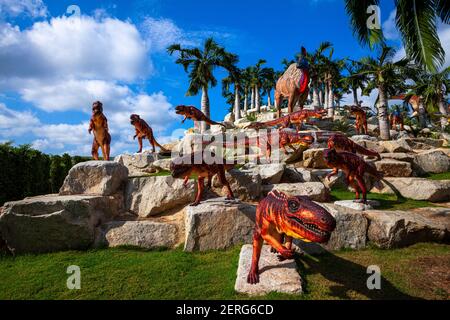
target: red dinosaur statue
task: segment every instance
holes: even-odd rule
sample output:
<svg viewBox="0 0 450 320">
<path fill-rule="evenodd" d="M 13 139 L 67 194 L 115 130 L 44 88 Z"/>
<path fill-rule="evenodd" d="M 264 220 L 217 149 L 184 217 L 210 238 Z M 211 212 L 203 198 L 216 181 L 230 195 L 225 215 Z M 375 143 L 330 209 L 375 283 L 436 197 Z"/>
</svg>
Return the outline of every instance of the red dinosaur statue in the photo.
<svg viewBox="0 0 450 320">
<path fill-rule="evenodd" d="M 338 152 L 347 152 L 356 153 L 372 157 L 376 157 L 379 160 L 381 160 L 381 157 L 379 153 L 373 150 L 366 149 L 353 141 L 346 136 L 342 134 L 335 134 L 328 139 L 328 148 L 336 150 Z"/>
<path fill-rule="evenodd" d="M 364 174 L 366 173 L 374 177 L 380 181 L 383 177 L 382 173 L 377 171 L 375 167 L 367 163 L 359 156 L 353 153 L 347 152 L 338 152 L 333 149 L 326 149 L 324 152 L 324 159 L 326 163 L 333 171 L 327 175 L 327 179 L 338 174 L 340 168 L 345 174 L 345 181 L 347 185 L 352 186 L 355 190 L 355 202 L 363 203 L 367 203 L 367 188 L 364 181 Z M 362 194 L 362 200 L 360 200 L 360 190 Z"/>
<path fill-rule="evenodd" d="M 296 104 L 299 103 L 301 110 L 307 98 L 309 91 L 309 83 L 310 79 L 309 70 L 309 65 L 306 59 L 307 54 L 306 50 L 303 46 L 301 49 L 301 54 L 297 63 L 292 63 L 289 67 L 276 83 L 275 98 L 279 118 L 281 115 L 281 106 L 284 98 L 288 98 L 288 112 L 292 113 Z"/>
<path fill-rule="evenodd" d="M 135 128 L 136 133 L 133 139 L 138 138 L 139 148 L 138 153 L 142 153 L 143 143 L 143 139 L 147 138 L 151 144 L 153 153 L 155 153 L 155 146 L 158 146 L 162 152 L 169 152 L 158 143 L 154 137 L 152 128 L 146 123 L 144 119 L 141 119 L 139 115 L 133 113 L 130 117 L 131 126 L 132 124 Z"/>
<path fill-rule="evenodd" d="M 190 177 L 194 175 L 198 177 L 198 188 L 195 201 L 190 205 L 197 206 L 201 201 L 204 189 L 204 184 L 205 178 L 208 178 L 208 188 L 211 188 L 212 179 L 214 175 L 217 175 L 221 184 L 227 187 L 227 200 L 235 199 L 231 188 L 226 178 L 225 172 L 233 168 L 235 164 L 226 164 L 226 160 L 222 159 L 219 163 L 207 164 L 204 159 L 202 152 L 198 153 L 192 153 L 175 159 L 171 162 L 170 169 L 172 177 L 177 178 L 184 178 L 184 185 L 186 186 Z M 201 159 L 200 164 L 195 163 L 197 159 Z"/>
<path fill-rule="evenodd" d="M 110 155 L 111 136 L 109 132 L 108 124 L 107 119 L 103 112 L 103 104 L 99 101 L 93 102 L 92 111 L 92 116 L 90 120 L 89 128 L 88 131 L 90 135 L 93 132 L 94 137 L 92 145 L 92 150 L 91 152 L 94 160 L 99 160 L 99 156 L 98 152 L 99 148 L 101 148 L 104 160 L 109 161 Z"/>
<path fill-rule="evenodd" d="M 203 122 L 205 122 L 210 125 L 219 125 L 225 127 L 226 127 L 224 124 L 213 121 L 206 116 L 203 112 L 196 108 L 197 107 L 191 106 L 180 105 L 175 108 L 176 114 L 182 115 L 185 117 L 182 121 L 183 124 L 186 120 L 186 119 L 190 119 L 194 121 Z"/>
<path fill-rule="evenodd" d="M 251 284 L 257 284 L 259 281 L 259 262 L 262 246 L 265 241 L 280 254 L 280 259 L 294 259 L 295 252 L 292 248 L 292 243 L 293 237 L 308 242 L 313 242 L 324 243 L 328 241 L 336 226 L 336 222 L 332 215 L 322 207 L 312 201 L 308 197 L 300 196 L 290 197 L 283 193 L 275 190 L 269 193 L 267 197 L 260 201 L 257 207 L 256 216 L 256 224 L 253 236 L 253 251 L 251 268 L 246 281 Z M 283 245 L 283 237 L 285 242 Z"/>
<path fill-rule="evenodd" d="M 325 115 L 326 111 L 324 110 L 320 111 L 310 110 L 301 110 L 289 114 L 280 118 L 273 120 L 265 122 L 255 122 L 250 125 L 246 128 L 255 129 L 265 128 L 278 126 L 281 128 L 287 128 L 291 125 L 295 125 L 298 133 L 304 121 L 306 121 L 310 118 L 314 118 L 321 119 Z"/>
<path fill-rule="evenodd" d="M 389 118 L 391 129 L 396 130 L 398 125 L 400 127 L 400 131 L 403 131 L 404 129 L 404 124 L 403 117 L 398 107 L 390 114 Z"/>
<path fill-rule="evenodd" d="M 265 135 L 260 135 L 256 137 L 246 137 L 244 141 L 239 140 L 234 143 L 224 143 L 223 146 L 227 148 L 236 148 L 240 146 L 248 147 L 252 146 L 256 146 L 261 149 L 265 147 L 266 154 L 266 158 L 269 163 L 272 153 L 272 149 L 278 145 L 284 152 L 284 153 L 288 155 L 287 146 L 295 152 L 298 150 L 294 147 L 297 146 L 309 147 L 315 141 L 314 137 L 309 134 L 303 133 L 298 133 L 287 130 L 278 130 L 275 134 L 270 131 Z"/>
<path fill-rule="evenodd" d="M 354 106 L 350 106 L 350 114 L 354 115 L 356 118 L 355 127 L 358 134 L 362 133 L 363 134 L 368 134 L 367 115 L 365 110 L 359 106 L 353 105 Z"/>
</svg>

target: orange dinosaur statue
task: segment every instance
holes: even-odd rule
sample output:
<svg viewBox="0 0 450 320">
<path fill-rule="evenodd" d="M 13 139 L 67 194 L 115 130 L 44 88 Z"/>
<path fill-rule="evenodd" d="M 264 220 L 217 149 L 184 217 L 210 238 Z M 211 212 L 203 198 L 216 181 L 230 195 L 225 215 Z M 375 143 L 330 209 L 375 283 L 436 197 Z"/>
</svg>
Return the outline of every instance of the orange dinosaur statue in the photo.
<svg viewBox="0 0 450 320">
<path fill-rule="evenodd" d="M 302 46 L 301 55 L 297 63 L 292 63 L 289 67 L 277 82 L 276 86 L 275 95 L 276 106 L 278 111 L 278 117 L 281 117 L 281 106 L 284 98 L 288 98 L 288 112 L 291 113 L 294 111 L 294 107 L 298 102 L 301 110 L 308 96 L 309 90 L 309 83 L 310 79 L 309 70 L 309 65 L 306 59 L 307 54 L 306 49 Z"/>
</svg>

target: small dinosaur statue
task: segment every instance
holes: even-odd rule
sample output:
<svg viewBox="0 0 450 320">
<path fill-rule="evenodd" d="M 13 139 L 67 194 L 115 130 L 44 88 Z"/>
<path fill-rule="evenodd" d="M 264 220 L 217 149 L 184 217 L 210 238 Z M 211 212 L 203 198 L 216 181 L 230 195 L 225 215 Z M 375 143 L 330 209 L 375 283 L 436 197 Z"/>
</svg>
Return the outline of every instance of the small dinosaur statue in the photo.
<svg viewBox="0 0 450 320">
<path fill-rule="evenodd" d="M 294 259 L 295 252 L 292 248 L 292 243 L 293 237 L 308 242 L 313 242 L 324 243 L 328 241 L 336 226 L 336 222 L 333 216 L 325 209 L 312 201 L 308 197 L 300 196 L 290 197 L 283 193 L 275 190 L 269 193 L 267 197 L 260 201 L 257 207 L 256 216 L 256 224 L 253 236 L 253 251 L 251 268 L 246 281 L 251 284 L 257 284 L 259 281 L 259 267 L 258 267 L 262 246 L 265 241 L 280 254 L 280 260 L 289 259 Z M 283 245 L 283 236 L 285 242 Z"/>
<path fill-rule="evenodd" d="M 203 112 L 196 108 L 197 107 L 191 106 L 180 105 L 175 108 L 176 114 L 182 115 L 185 117 L 182 121 L 183 124 L 186 120 L 186 119 L 190 119 L 194 121 L 203 122 L 201 121 L 205 122 L 210 125 L 219 125 L 225 127 L 226 127 L 224 124 L 213 121 L 206 116 Z"/>
<path fill-rule="evenodd" d="M 353 153 L 347 152 L 338 152 L 333 149 L 326 149 L 324 152 L 324 159 L 326 163 L 333 171 L 327 175 L 327 179 L 338 174 L 339 170 L 343 171 L 345 175 L 345 180 L 346 184 L 352 186 L 355 190 L 355 202 L 362 203 L 367 203 L 367 188 L 364 179 L 364 174 L 366 173 L 374 177 L 379 180 L 383 180 L 383 174 L 375 169 L 376 168 L 366 162 L 359 156 Z M 362 198 L 360 201 L 360 194 L 359 190 L 361 190 Z"/>
<path fill-rule="evenodd" d="M 365 110 L 359 106 L 355 105 L 351 105 L 353 106 L 350 106 L 350 113 L 355 116 L 356 120 L 355 125 L 356 131 L 359 135 L 361 133 L 364 134 L 368 134 L 367 115 Z"/>
<path fill-rule="evenodd" d="M 346 136 L 342 134 L 335 134 L 328 139 L 328 148 L 336 150 L 338 152 L 347 152 L 356 153 L 372 157 L 375 157 L 379 160 L 381 160 L 381 157 L 379 153 L 373 150 L 367 149 L 361 146 L 350 139 Z"/>
<path fill-rule="evenodd" d="M 271 127 L 278 126 L 281 128 L 287 128 L 291 125 L 295 125 L 298 133 L 304 121 L 306 121 L 310 118 L 316 118 L 321 119 L 325 115 L 324 112 L 326 111 L 304 110 L 300 110 L 295 112 L 294 112 L 280 118 L 266 122 L 255 122 L 249 125 L 247 128 L 252 129 L 258 129 Z"/>
<path fill-rule="evenodd" d="M 217 175 L 222 185 L 226 186 L 227 190 L 227 199 L 230 200 L 234 199 L 234 195 L 225 175 L 225 172 L 233 168 L 235 164 L 226 164 L 226 160 L 222 159 L 216 163 L 209 164 L 205 162 L 202 151 L 197 153 L 191 153 L 173 160 L 170 165 L 170 169 L 172 177 L 177 178 L 184 178 L 184 185 L 186 186 L 188 181 L 191 176 L 196 175 L 198 179 L 198 188 L 195 201 L 190 206 L 196 206 L 200 204 L 204 189 L 204 182 L 207 177 L 208 179 L 208 188 L 211 188 L 213 175 Z M 214 154 L 212 154 L 213 158 Z"/>
</svg>

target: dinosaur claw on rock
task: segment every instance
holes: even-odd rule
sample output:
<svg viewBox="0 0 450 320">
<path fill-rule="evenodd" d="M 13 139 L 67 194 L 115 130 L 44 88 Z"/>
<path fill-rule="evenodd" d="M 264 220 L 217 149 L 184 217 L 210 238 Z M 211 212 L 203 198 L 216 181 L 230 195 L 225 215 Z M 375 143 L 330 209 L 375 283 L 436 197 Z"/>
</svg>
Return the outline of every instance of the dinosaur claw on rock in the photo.
<svg viewBox="0 0 450 320">
<path fill-rule="evenodd" d="M 259 277 L 258 273 L 252 272 L 251 271 L 248 275 L 247 280 L 248 283 L 253 285 L 259 283 Z"/>
</svg>

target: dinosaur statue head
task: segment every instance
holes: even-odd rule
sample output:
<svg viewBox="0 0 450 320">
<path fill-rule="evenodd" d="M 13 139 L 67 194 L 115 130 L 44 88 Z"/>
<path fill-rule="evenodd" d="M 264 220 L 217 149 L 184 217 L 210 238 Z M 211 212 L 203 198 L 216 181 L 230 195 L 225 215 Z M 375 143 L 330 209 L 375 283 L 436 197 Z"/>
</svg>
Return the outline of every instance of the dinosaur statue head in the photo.
<svg viewBox="0 0 450 320">
<path fill-rule="evenodd" d="M 310 200 L 308 197 L 302 196 L 294 196 L 290 197 L 281 192 L 275 191 L 268 195 L 283 200 L 283 219 L 280 219 L 280 231 L 295 238 L 308 242 L 324 243 L 328 241 L 336 226 L 336 222 L 334 218 L 326 209 Z"/>
<path fill-rule="evenodd" d="M 136 122 L 139 122 L 140 118 L 140 116 L 136 114 L 132 114 L 130 117 L 130 121 L 133 126 Z"/>
<path fill-rule="evenodd" d="M 326 149 L 325 151 L 324 149 L 323 156 L 325 161 L 328 166 L 331 166 L 336 163 L 339 162 L 339 156 L 338 152 L 334 149 Z"/>
<path fill-rule="evenodd" d="M 303 46 L 301 49 L 301 53 L 298 57 L 297 64 L 297 68 L 302 70 L 309 69 L 309 63 L 307 59 L 307 52 L 305 48 Z"/>
<path fill-rule="evenodd" d="M 103 113 L 103 104 L 99 101 L 95 101 L 92 106 L 92 111 L 93 115 L 98 115 L 102 113 Z"/>
<path fill-rule="evenodd" d="M 183 115 L 190 115 L 192 112 L 192 110 L 197 109 L 193 106 L 180 105 L 175 108 L 175 110 L 176 114 Z"/>
</svg>

